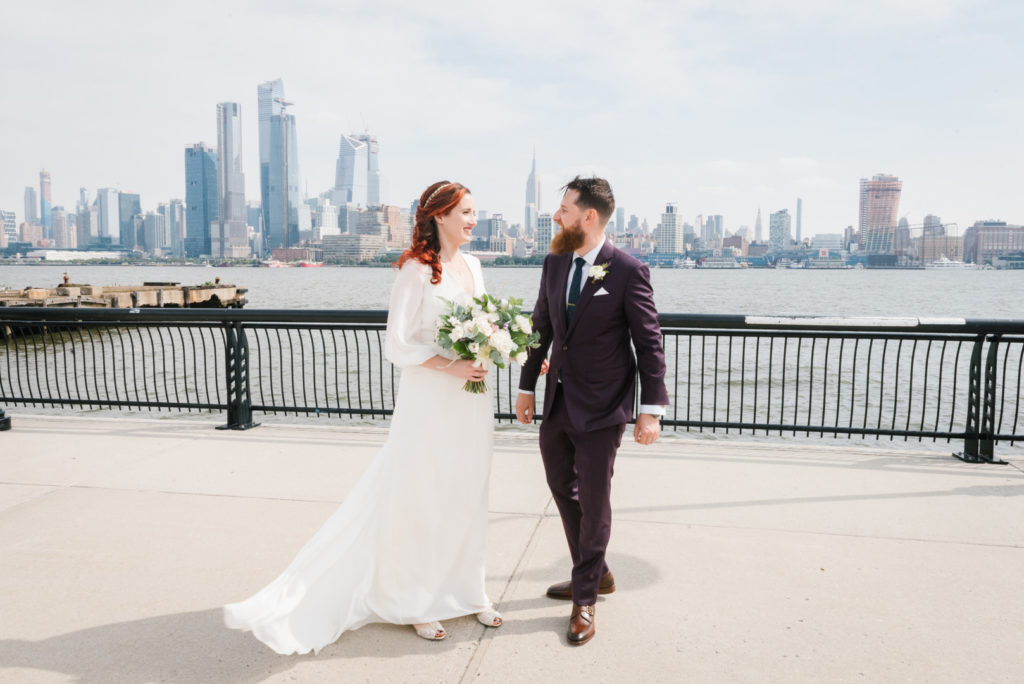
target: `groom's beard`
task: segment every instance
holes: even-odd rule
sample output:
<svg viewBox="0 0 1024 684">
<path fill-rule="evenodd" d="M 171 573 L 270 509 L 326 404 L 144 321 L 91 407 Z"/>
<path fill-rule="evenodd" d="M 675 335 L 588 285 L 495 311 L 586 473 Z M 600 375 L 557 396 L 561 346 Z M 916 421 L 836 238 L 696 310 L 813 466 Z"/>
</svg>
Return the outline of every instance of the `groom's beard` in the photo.
<svg viewBox="0 0 1024 684">
<path fill-rule="evenodd" d="M 583 245 L 586 236 L 582 229 L 578 226 L 563 226 L 562 230 L 553 237 L 550 246 L 550 251 L 556 254 L 567 254 L 575 251 Z"/>
</svg>

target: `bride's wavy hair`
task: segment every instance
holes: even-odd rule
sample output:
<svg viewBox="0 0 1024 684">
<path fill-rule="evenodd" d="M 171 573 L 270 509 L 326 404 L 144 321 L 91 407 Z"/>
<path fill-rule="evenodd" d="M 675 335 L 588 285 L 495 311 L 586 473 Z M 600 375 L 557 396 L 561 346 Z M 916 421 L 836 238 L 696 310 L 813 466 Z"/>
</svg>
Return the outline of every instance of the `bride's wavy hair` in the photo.
<svg viewBox="0 0 1024 684">
<path fill-rule="evenodd" d="M 436 218 L 452 211 L 470 190 L 461 184 L 448 181 L 439 181 L 429 186 L 421 195 L 415 217 L 411 246 L 405 250 L 393 265 L 399 268 L 406 262 L 413 259 L 430 266 L 432 272 L 430 283 L 437 285 L 441 280 L 440 243 Z"/>
</svg>

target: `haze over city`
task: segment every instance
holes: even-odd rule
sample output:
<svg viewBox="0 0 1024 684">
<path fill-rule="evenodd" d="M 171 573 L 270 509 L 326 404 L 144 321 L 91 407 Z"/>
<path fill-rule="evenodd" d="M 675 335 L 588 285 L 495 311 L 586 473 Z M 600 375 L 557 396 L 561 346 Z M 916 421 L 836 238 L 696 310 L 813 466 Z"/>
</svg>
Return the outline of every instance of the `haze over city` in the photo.
<svg viewBox="0 0 1024 684">
<path fill-rule="evenodd" d="M 544 210 L 553 211 L 558 187 L 577 172 L 603 174 L 612 181 L 620 205 L 654 225 L 667 202 L 676 202 L 683 217 L 721 213 L 729 230 L 753 225 L 755 214 L 790 208 L 802 196 L 804 235 L 838 232 L 857 221 L 858 179 L 889 172 L 904 180 L 900 214 L 916 224 L 929 212 L 963 228 L 985 217 L 1019 222 L 1024 218 L 1023 173 L 1008 163 L 1022 148 L 1024 62 L 1016 33 L 1024 15 L 1018 3 L 964 0 L 841 3 L 790 2 L 664 3 L 524 2 L 499 10 L 472 3 L 323 2 L 271 3 L 105 3 L 102 7 L 52 0 L 9 8 L 0 33 L 0 86 L 6 95 L 0 114 L 5 153 L 0 172 L 0 207 L 22 211 L 24 187 L 37 184 L 40 168 L 52 173 L 54 204 L 73 208 L 80 188 L 116 187 L 140 195 L 146 206 L 184 195 L 183 147 L 201 140 L 216 144 L 215 104 L 228 101 L 241 103 L 246 196 L 259 198 L 256 84 L 282 77 L 296 119 L 302 186 L 312 197 L 332 186 L 340 134 L 370 131 L 379 138 L 384 200 L 406 207 L 430 181 L 442 178 L 460 179 L 472 188 L 479 207 L 522 222 L 523 182 L 536 148 Z"/>
</svg>

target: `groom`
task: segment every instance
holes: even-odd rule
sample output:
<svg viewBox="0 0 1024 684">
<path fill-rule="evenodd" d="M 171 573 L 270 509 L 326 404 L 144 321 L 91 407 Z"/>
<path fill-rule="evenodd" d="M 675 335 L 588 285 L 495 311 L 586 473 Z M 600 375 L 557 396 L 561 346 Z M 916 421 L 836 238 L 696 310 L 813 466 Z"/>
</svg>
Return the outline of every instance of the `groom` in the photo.
<svg viewBox="0 0 1024 684">
<path fill-rule="evenodd" d="M 536 412 L 534 392 L 543 361 L 551 349 L 540 438 L 540 447 L 548 483 L 561 516 L 573 563 L 571 580 L 550 586 L 547 596 L 574 601 L 567 633 L 569 644 L 582 645 L 594 637 L 596 596 L 615 591 L 614 579 L 604 560 L 611 527 L 610 487 L 615 456 L 627 424 L 633 417 L 635 375 L 639 371 L 641 390 L 634 439 L 641 444 L 651 444 L 658 438 L 664 407 L 668 404 L 661 334 L 647 267 L 614 246 L 605 236 L 605 227 L 616 205 L 607 180 L 576 177 L 564 187 L 564 195 L 553 219 L 561 228 L 544 263 L 532 322 L 540 335 L 540 346 L 531 351 L 521 373 L 516 409 L 518 420 L 528 424 Z"/>
</svg>

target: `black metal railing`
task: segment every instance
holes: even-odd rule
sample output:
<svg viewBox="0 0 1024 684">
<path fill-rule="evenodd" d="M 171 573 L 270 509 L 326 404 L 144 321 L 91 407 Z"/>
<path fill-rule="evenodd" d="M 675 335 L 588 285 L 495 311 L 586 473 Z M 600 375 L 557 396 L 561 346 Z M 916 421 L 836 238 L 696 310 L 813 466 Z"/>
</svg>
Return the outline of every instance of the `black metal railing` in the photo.
<svg viewBox="0 0 1024 684">
<path fill-rule="evenodd" d="M 903 439 L 963 441 L 963 459 L 994 462 L 994 444 L 1024 439 L 1021 374 L 1024 367 L 1024 320 L 849 319 L 662 314 L 670 404 L 662 426 L 673 430 Z M 214 411 L 226 413 L 226 428 L 243 429 L 254 426 L 254 414 L 337 416 L 378 419 L 392 414 L 399 373 L 383 356 L 386 311 L 350 311 L 0 308 L 0 409 L 13 405 L 83 409 L 120 408 L 163 411 Z M 513 367 L 494 374 L 496 420 L 512 421 L 519 369 Z"/>
</svg>

